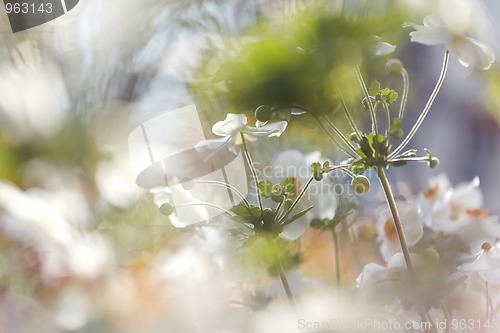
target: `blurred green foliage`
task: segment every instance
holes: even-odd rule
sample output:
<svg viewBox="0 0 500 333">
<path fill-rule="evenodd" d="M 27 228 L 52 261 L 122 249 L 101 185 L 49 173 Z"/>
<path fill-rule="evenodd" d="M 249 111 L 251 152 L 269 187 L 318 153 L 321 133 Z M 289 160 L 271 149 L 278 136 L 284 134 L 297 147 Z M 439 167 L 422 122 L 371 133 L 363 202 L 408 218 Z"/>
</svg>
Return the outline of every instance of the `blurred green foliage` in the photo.
<svg viewBox="0 0 500 333">
<path fill-rule="evenodd" d="M 235 42 L 236 46 L 228 47 L 213 58 L 207 59 L 206 65 L 198 74 L 198 79 L 193 88 L 198 95 L 222 100 L 228 108 L 227 112 L 241 112 L 254 110 L 260 105 L 278 106 L 299 105 L 311 110 L 315 115 L 322 115 L 330 112 L 338 104 L 336 91 L 340 90 L 348 96 L 359 94 L 359 88 L 352 67 L 356 65 L 367 64 L 374 59 L 375 35 L 394 39 L 394 33 L 401 24 L 400 13 L 395 11 L 364 18 L 339 16 L 330 11 L 324 11 L 322 7 L 313 7 L 299 13 L 282 23 L 270 20 L 263 20 L 247 31 Z"/>
</svg>

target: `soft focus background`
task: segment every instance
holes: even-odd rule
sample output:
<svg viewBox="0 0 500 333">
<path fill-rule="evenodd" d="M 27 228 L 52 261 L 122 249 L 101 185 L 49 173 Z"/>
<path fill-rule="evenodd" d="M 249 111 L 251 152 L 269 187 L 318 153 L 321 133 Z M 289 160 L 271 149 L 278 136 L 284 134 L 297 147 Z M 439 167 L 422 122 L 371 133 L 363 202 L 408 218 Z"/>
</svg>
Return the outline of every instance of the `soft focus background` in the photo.
<svg viewBox="0 0 500 333">
<path fill-rule="evenodd" d="M 326 5 L 334 16 L 342 9 L 346 15 L 362 21 L 374 17 L 388 25 L 372 27 L 376 30 L 390 29 L 383 37 L 397 47 L 394 54 L 367 64 L 367 81 L 383 78 L 385 61 L 392 57 L 401 58 L 410 75 L 410 92 L 405 129 L 409 129 L 426 102 L 439 74 L 444 47 L 409 44 L 408 30 L 398 29 L 403 21 L 419 22 L 426 13 L 426 1 L 345 1 L 142 0 L 83 0 L 69 13 L 47 24 L 13 35 L 5 12 L 0 11 L 0 332 L 291 332 L 282 324 L 292 317 L 275 274 L 258 254 L 240 251 L 239 244 L 217 227 L 177 229 L 158 210 L 147 190 L 137 186 L 130 162 L 127 137 L 131 131 L 145 121 L 170 110 L 197 102 L 206 134 L 214 123 L 234 111 L 234 105 L 220 103 L 207 88 L 206 74 L 213 72 L 219 58 L 255 36 L 286 41 L 285 35 L 272 36 L 273 25 L 302 30 L 289 18 L 315 4 Z M 410 145 L 420 150 L 428 147 L 442 162 L 437 170 L 419 164 L 389 171 L 399 195 L 413 195 L 427 187 L 428 178 L 445 172 L 454 184 L 480 177 L 486 208 L 499 215 L 498 199 L 500 184 L 500 67 L 496 62 L 488 73 L 465 68 L 452 58 L 446 82 L 429 115 Z M 286 263 L 295 288 L 328 288 L 335 281 L 330 235 L 310 230 L 299 243 L 281 244 L 291 254 Z M 341 250 L 350 254 L 341 262 L 346 295 L 366 262 L 381 260 L 373 244 L 373 230 L 368 227 L 377 212 L 370 209 L 382 201 L 376 185 L 370 197 L 360 202 L 361 213 L 356 225 L 358 244 L 353 245 L 351 230 L 341 232 Z M 256 160 L 267 166 L 278 151 L 292 147 L 305 153 L 318 150 L 330 160 L 339 162 L 345 157 L 306 122 L 292 122 L 283 136 L 251 146 Z M 362 307 L 321 293 L 308 296 L 305 309 L 319 318 L 332 314 L 345 318 L 351 305 L 363 312 Z M 478 3 L 490 19 L 478 30 L 500 58 L 499 2 L 487 0 Z M 321 77 L 321 71 L 310 69 L 290 81 Z M 268 56 L 271 70 L 277 61 L 287 70 L 288 58 Z M 327 30 L 319 37 L 329 39 Z M 360 122 L 366 115 L 359 113 Z"/>
</svg>

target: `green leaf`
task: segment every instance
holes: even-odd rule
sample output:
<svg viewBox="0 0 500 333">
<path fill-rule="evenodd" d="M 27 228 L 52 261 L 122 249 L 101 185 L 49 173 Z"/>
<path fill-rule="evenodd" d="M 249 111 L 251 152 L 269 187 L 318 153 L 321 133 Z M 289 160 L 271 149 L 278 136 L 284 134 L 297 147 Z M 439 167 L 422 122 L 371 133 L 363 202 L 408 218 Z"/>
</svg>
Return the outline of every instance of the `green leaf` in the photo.
<svg viewBox="0 0 500 333">
<path fill-rule="evenodd" d="M 329 161 L 325 161 L 323 164 L 323 171 L 324 171 L 328 170 L 330 166 L 330 162 Z"/>
<path fill-rule="evenodd" d="M 296 179 L 292 177 L 289 177 L 284 180 L 283 184 L 285 191 L 286 194 L 292 194 L 296 192 Z"/>
<path fill-rule="evenodd" d="M 387 100 L 388 104 L 390 104 L 397 100 L 398 96 L 397 92 L 396 92 L 393 90 L 392 89 L 389 93 L 388 98 L 389 96 L 388 102 Z"/>
<path fill-rule="evenodd" d="M 260 218 L 261 214 L 260 208 L 255 206 L 246 207 L 243 203 L 241 203 L 231 208 L 230 210 L 238 216 L 245 218 L 245 219 Z"/>
<path fill-rule="evenodd" d="M 320 163 L 319 162 L 315 162 L 311 164 L 311 169 L 313 173 L 321 173 L 322 171 L 322 167 Z"/>
<path fill-rule="evenodd" d="M 264 181 L 260 181 L 258 186 L 263 198 L 270 198 L 272 194 L 273 190 L 273 183 L 268 180 L 262 180 Z"/>
<path fill-rule="evenodd" d="M 282 222 L 281 226 L 285 226 L 289 224 L 303 216 L 313 208 L 314 208 L 314 206 L 310 206 L 310 207 L 296 214 L 287 220 L 283 222 Z"/>
<path fill-rule="evenodd" d="M 389 88 L 385 88 L 380 91 L 380 92 L 382 96 L 387 96 L 389 95 L 391 90 Z"/>
<path fill-rule="evenodd" d="M 353 167 L 353 173 L 357 174 L 362 172 L 366 170 L 366 165 L 361 162 L 358 162 L 354 163 L 352 167 Z"/>
<path fill-rule="evenodd" d="M 373 97 L 374 97 L 379 93 L 380 89 L 380 82 L 376 80 L 374 80 L 371 84 L 368 90 L 369 95 Z"/>
</svg>

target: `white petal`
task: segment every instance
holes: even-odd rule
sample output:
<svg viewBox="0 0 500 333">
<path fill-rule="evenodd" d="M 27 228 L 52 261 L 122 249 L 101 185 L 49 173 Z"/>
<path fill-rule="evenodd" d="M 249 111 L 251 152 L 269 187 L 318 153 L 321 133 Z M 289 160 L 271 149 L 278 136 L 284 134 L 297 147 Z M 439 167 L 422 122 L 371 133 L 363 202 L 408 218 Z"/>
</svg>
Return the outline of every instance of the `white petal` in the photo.
<svg viewBox="0 0 500 333">
<path fill-rule="evenodd" d="M 437 45 L 444 44 L 448 42 L 452 39 L 452 35 L 448 32 L 444 30 L 431 27 L 422 27 L 417 30 L 410 33 L 411 41 L 419 43 L 426 45 Z"/>
<path fill-rule="evenodd" d="M 356 279 L 356 286 L 357 288 L 361 288 L 367 284 L 370 283 L 375 283 L 376 281 L 374 278 L 377 274 L 378 273 L 385 270 L 385 267 L 379 265 L 374 263 L 370 263 L 366 265 L 365 265 L 362 271 L 358 277 Z"/>
<path fill-rule="evenodd" d="M 376 56 L 382 56 L 387 55 L 394 52 L 396 48 L 396 46 L 390 44 L 385 42 L 376 42 L 371 48 L 371 52 Z"/>
<path fill-rule="evenodd" d="M 278 137 L 283 133 L 286 128 L 288 123 L 285 121 L 280 121 L 278 122 L 269 123 L 265 125 L 258 128 L 247 126 L 242 130 L 242 132 L 255 137 Z"/>
<path fill-rule="evenodd" d="M 490 68 L 495 59 L 494 53 L 489 47 L 474 39 L 469 37 L 457 36 L 447 44 L 450 53 L 457 57 L 460 62 L 464 67 L 468 67 L 470 65 L 485 70 Z"/>
<path fill-rule="evenodd" d="M 437 16 L 433 15 L 429 15 L 425 17 L 423 21 L 425 27 L 430 27 L 434 28 L 443 29 L 443 24 L 439 18 Z"/>
<path fill-rule="evenodd" d="M 213 125 L 212 130 L 213 133 L 220 136 L 232 136 L 240 132 L 242 128 L 246 125 L 247 121 L 247 117 L 243 114 L 236 114 L 228 113 L 224 121 L 220 121 Z"/>
</svg>

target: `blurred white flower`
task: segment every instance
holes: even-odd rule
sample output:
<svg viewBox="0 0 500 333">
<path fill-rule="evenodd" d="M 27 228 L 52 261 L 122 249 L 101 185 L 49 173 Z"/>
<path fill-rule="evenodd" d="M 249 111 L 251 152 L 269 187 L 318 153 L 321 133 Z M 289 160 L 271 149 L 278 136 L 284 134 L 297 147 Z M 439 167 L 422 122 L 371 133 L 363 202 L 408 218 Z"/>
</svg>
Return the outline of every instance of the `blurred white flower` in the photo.
<svg viewBox="0 0 500 333">
<path fill-rule="evenodd" d="M 135 183 L 131 166 L 129 162 L 129 158 L 123 154 L 117 153 L 107 159 L 104 159 L 100 161 L 96 169 L 95 180 L 96 178 L 96 184 L 102 197 L 109 203 L 116 207 L 123 208 L 127 208 L 133 203 L 137 201 L 139 197 L 143 194 L 143 190 L 138 187 Z"/>
<path fill-rule="evenodd" d="M 472 258 L 468 260 L 457 269 L 459 275 L 469 275 L 476 274 L 480 276 L 483 280 L 493 284 L 500 284 L 500 242 L 495 243 L 485 242 L 477 242 L 471 246 Z"/>
<path fill-rule="evenodd" d="M 444 44 L 450 53 L 455 56 L 464 67 L 472 66 L 485 70 L 490 68 L 495 59 L 494 52 L 489 47 L 475 39 L 464 35 L 461 28 L 457 31 L 454 27 L 449 25 L 445 18 L 439 16 L 429 15 L 424 18 L 424 25 L 420 25 L 413 23 L 405 23 L 405 27 L 411 27 L 417 30 L 410 33 L 411 41 L 427 45 L 437 45 Z"/>
<path fill-rule="evenodd" d="M 389 261 L 393 256 L 395 254 L 401 251 L 401 247 L 392 216 L 389 210 L 387 210 L 379 216 L 376 227 L 377 235 L 377 240 L 380 244 L 380 251 L 385 261 Z M 416 244 L 423 237 L 422 214 L 419 204 L 403 202 L 397 202 L 397 205 L 407 243 L 410 247 Z"/>
<path fill-rule="evenodd" d="M 458 184 L 454 189 L 451 185 L 446 175 L 442 174 L 430 180 L 429 187 L 420 194 L 418 201 L 424 211 L 425 217 L 425 224 L 431 228 L 434 232 L 441 232 L 447 235 L 457 235 L 467 244 L 479 241 L 490 241 L 500 238 L 500 224 L 497 216 L 490 216 L 487 210 L 482 208 L 483 202 L 483 197 L 479 187 L 479 178 L 475 178 L 470 182 Z"/>
<path fill-rule="evenodd" d="M 295 209 L 298 212 L 311 206 L 315 206 L 308 213 L 286 226 L 280 236 L 289 240 L 294 240 L 301 236 L 310 223 L 314 218 L 323 219 L 333 219 L 337 205 L 337 198 L 327 178 L 320 181 L 315 181 L 311 183 L 306 193 Z M 275 158 L 273 164 L 273 173 L 271 178 L 275 181 L 281 181 L 288 177 L 293 177 L 297 179 L 297 193 L 299 193 L 301 188 L 307 183 L 312 176 L 311 164 L 319 161 L 323 162 L 326 160 L 321 156 L 320 152 L 313 152 L 305 154 L 293 149 L 280 152 Z"/>
<path fill-rule="evenodd" d="M 233 153 L 237 153 L 238 151 L 236 147 L 242 144 L 242 139 L 240 133 L 242 133 L 246 141 L 254 141 L 259 137 L 276 137 L 281 135 L 287 127 L 287 121 L 282 121 L 271 123 L 258 127 L 249 126 L 247 116 L 243 114 L 236 114 L 228 113 L 224 121 L 220 121 L 213 125 L 212 130 L 214 134 L 223 137 L 219 139 L 204 140 L 197 144 L 197 148 L 200 149 L 204 146 L 208 146 L 208 149 L 218 151 L 227 146 Z"/>
<path fill-rule="evenodd" d="M 182 206 L 187 204 L 174 205 L 174 197 L 171 189 L 167 187 L 153 187 L 150 191 L 154 196 L 155 205 L 159 208 L 162 214 L 168 216 L 172 225 L 178 228 L 183 228 L 194 224 L 192 221 L 207 221 L 210 217 L 207 211 L 208 207 L 202 203 L 196 198 L 190 194 L 188 190 L 177 189 L 176 193 L 180 196 L 183 197 L 181 201 L 188 202 L 187 206 Z M 193 218 L 187 219 L 179 219 L 176 209 L 184 209 L 189 210 L 189 215 Z M 201 222 L 202 225 L 204 222 Z"/>
<path fill-rule="evenodd" d="M 402 273 L 406 274 L 408 270 L 403 254 L 399 252 L 393 255 L 387 262 L 387 268 L 378 264 L 372 263 L 365 265 L 362 271 L 356 280 L 356 288 L 370 288 L 372 287 L 377 288 L 381 282 L 385 282 L 390 283 L 401 280 L 401 275 Z M 412 253 L 410 255 L 413 262 L 418 257 Z"/>
<path fill-rule="evenodd" d="M 75 224 L 68 220 L 60 206 L 53 204 L 62 200 L 66 194 L 61 192 L 61 199 L 47 200 L 46 197 L 56 197 L 57 193 L 50 193 L 41 189 L 22 191 L 10 184 L 0 183 L 0 227 L 5 234 L 26 244 L 35 247 L 41 259 L 41 273 L 43 279 L 49 279 L 58 278 L 69 275 L 74 275 L 86 279 L 93 279 L 104 275 L 114 267 L 114 257 L 106 240 L 99 235 L 82 231 Z"/>
<path fill-rule="evenodd" d="M 69 106 L 68 97 L 63 77 L 55 65 L 49 63 L 37 66 L 25 67 L 19 70 L 9 66 L 0 67 L 0 118 L 0 127 L 7 134 L 8 138 L 16 142 L 23 142 L 34 137 L 50 137 L 56 134 L 64 123 L 66 119 Z"/>
</svg>

